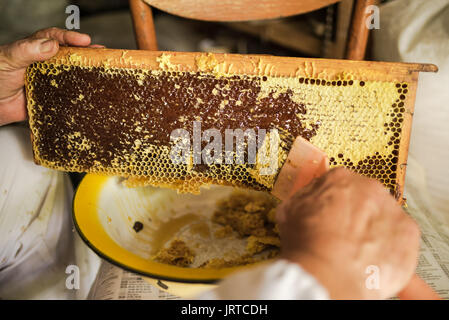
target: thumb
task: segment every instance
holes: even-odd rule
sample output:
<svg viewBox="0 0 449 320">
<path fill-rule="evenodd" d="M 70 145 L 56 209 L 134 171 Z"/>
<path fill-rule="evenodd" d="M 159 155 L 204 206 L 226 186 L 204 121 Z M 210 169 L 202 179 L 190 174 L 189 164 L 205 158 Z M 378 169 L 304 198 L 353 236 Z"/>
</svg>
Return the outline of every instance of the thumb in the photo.
<svg viewBox="0 0 449 320">
<path fill-rule="evenodd" d="M 33 63 L 37 61 L 42 61 L 50 58 L 58 52 L 59 46 L 58 42 L 55 40 L 45 38 L 41 39 L 26 39 L 17 41 L 11 44 L 6 46 L 5 51 L 4 50 L 8 63 L 12 68 L 17 69 L 24 68 Z"/>
</svg>

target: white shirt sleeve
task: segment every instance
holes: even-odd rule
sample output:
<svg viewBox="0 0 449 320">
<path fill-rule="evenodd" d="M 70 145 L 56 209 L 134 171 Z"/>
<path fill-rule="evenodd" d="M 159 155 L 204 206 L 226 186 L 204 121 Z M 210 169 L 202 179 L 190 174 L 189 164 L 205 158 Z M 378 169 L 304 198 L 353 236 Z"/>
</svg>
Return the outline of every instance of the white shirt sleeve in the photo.
<svg viewBox="0 0 449 320">
<path fill-rule="evenodd" d="M 329 299 L 328 292 L 316 279 L 297 264 L 289 262 L 285 260 L 278 260 L 271 263 L 266 263 L 256 267 L 236 273 L 223 280 L 217 287 L 200 295 L 197 299 L 216 299 L 241 300 L 245 299 L 254 300 L 278 300 L 282 299 L 289 300 L 324 300 Z"/>
<path fill-rule="evenodd" d="M 0 299 L 66 299 L 85 298 L 99 265 L 99 259 L 81 241 L 73 229 L 71 218 L 71 201 L 73 193 L 68 176 L 64 173 L 34 165 L 29 129 L 15 125 L 8 125 L 0 128 L 0 274 Z M 66 268 L 70 265 L 78 266 L 80 271 L 80 290 L 72 290 L 66 287 Z"/>
</svg>

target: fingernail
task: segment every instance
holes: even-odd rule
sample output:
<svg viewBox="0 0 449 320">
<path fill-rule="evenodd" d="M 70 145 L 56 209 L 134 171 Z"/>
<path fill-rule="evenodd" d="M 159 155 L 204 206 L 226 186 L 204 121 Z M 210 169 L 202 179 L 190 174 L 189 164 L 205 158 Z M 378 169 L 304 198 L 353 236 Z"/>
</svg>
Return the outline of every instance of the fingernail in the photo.
<svg viewBox="0 0 449 320">
<path fill-rule="evenodd" d="M 97 44 L 93 44 L 88 47 L 95 48 L 107 48 L 103 45 Z"/>
<path fill-rule="evenodd" d="M 48 39 L 43 39 L 43 42 L 41 42 L 40 47 L 40 52 L 43 53 L 47 53 L 52 51 L 54 47 L 54 41 L 56 40 Z"/>
</svg>

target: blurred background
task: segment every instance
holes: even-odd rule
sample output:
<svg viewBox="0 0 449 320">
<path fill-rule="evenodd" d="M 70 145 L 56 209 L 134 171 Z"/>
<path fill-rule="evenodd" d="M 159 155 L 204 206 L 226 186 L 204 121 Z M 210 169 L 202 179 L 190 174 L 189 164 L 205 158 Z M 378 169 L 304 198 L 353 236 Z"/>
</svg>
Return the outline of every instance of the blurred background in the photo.
<svg viewBox="0 0 449 320">
<path fill-rule="evenodd" d="M 336 4 L 309 13 L 286 18 L 262 21 L 223 23 L 218 23 L 192 20 L 174 16 L 153 8 L 159 50 L 224 52 L 233 53 L 255 53 L 293 56 L 328 57 L 339 58 L 343 57 L 353 0 L 344 0 Z M 64 9 L 72 3 L 78 6 L 81 14 L 80 31 L 92 35 L 94 43 L 99 43 L 111 48 L 136 49 L 128 0 L 38 0 L 0 0 L 0 45 L 26 36 L 40 29 L 52 26 L 64 28 L 67 15 Z"/>
</svg>

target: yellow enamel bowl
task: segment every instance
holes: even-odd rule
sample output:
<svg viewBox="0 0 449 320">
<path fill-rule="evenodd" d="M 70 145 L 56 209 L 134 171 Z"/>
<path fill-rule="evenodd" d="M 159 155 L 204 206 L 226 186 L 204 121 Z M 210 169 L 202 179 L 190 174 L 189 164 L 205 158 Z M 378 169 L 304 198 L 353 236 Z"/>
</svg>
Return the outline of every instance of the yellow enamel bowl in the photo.
<svg viewBox="0 0 449 320">
<path fill-rule="evenodd" d="M 91 174 L 87 174 L 83 179 L 78 187 L 73 200 L 73 217 L 76 228 L 85 243 L 101 257 L 113 264 L 124 269 L 141 275 L 149 282 L 157 287 L 170 293 L 182 297 L 191 297 L 213 287 L 216 282 L 233 272 L 249 266 L 217 269 L 184 268 L 156 262 L 151 259 L 156 246 L 160 246 L 163 242 L 168 240 L 188 220 L 206 218 L 213 213 L 217 200 L 231 194 L 234 188 L 217 186 L 202 190 L 201 195 L 181 194 L 169 189 L 148 187 L 136 188 L 128 188 L 122 185 L 119 178 Z M 144 227 L 137 233 L 133 228 L 136 222 L 140 222 Z"/>
</svg>

